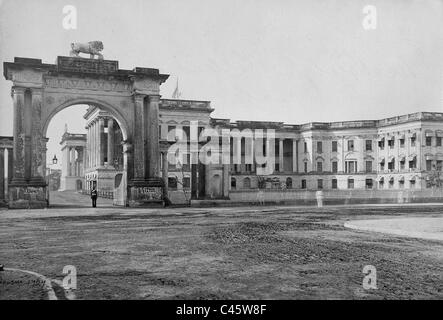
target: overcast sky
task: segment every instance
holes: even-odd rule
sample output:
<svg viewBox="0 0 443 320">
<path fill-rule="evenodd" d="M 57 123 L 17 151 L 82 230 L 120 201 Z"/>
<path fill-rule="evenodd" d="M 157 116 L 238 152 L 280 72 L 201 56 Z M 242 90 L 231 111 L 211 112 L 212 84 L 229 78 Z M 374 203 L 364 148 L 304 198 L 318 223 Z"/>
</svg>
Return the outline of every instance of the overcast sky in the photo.
<svg viewBox="0 0 443 320">
<path fill-rule="evenodd" d="M 0 61 L 13 61 L 14 56 L 38 58 L 47 63 L 54 63 L 58 55 L 69 55 L 70 42 L 103 41 L 105 59 L 118 60 L 121 69 L 131 69 L 136 66 L 158 68 L 172 77 L 161 88 L 162 97 L 170 98 L 178 78 L 183 99 L 210 100 L 215 111 L 211 116 L 239 120 L 261 120 L 297 123 L 367 119 L 375 119 L 420 111 L 443 111 L 442 97 L 443 89 L 443 0 L 271 0 L 201 0 L 171 1 L 127 0 L 123 1 L 73 0 L 0 0 Z M 60 137 L 66 121 L 71 131 L 84 131 L 81 108 L 70 108 L 59 114 L 50 124 L 48 138 Z M 0 79 L 0 135 L 12 135 L 12 101 L 10 95 L 11 82 Z M 63 15 L 62 10 L 65 5 L 74 5 L 77 9 L 78 21 L 77 30 L 65 30 L 62 26 Z M 377 10 L 377 29 L 365 30 L 362 24 L 365 15 L 362 10 L 367 5 L 374 5 Z"/>
</svg>

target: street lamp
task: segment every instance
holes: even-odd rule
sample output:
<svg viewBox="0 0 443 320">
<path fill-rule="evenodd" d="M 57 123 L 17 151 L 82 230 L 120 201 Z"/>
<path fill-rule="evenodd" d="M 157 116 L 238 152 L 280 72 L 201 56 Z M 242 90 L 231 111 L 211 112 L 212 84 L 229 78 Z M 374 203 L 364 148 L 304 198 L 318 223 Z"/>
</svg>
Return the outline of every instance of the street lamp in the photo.
<svg viewBox="0 0 443 320">
<path fill-rule="evenodd" d="M 55 154 L 54 155 L 54 156 L 52 160 L 52 162 L 54 165 L 57 164 L 58 160 Z"/>
</svg>

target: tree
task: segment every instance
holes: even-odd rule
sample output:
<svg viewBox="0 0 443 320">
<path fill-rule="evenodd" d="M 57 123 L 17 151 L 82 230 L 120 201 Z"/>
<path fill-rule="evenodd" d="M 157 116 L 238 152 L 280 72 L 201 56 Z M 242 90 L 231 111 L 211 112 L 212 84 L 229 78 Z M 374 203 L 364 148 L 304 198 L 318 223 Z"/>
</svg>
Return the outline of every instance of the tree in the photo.
<svg viewBox="0 0 443 320">
<path fill-rule="evenodd" d="M 437 168 L 436 164 L 432 165 L 432 170 L 425 176 L 420 179 L 425 179 L 427 186 L 428 186 L 432 188 L 442 188 L 443 186 L 443 173 L 441 170 L 441 168 Z"/>
</svg>

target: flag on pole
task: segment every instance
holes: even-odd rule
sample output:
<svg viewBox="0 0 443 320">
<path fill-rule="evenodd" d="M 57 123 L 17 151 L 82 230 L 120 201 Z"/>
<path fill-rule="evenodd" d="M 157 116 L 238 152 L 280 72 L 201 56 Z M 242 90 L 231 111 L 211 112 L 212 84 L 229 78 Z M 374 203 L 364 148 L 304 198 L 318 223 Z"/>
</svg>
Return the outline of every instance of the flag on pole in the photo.
<svg viewBox="0 0 443 320">
<path fill-rule="evenodd" d="M 177 77 L 176 86 L 176 87 L 172 95 L 172 98 L 175 99 L 179 99 L 181 96 L 181 92 L 179 90 L 178 83 L 178 79 Z"/>
</svg>

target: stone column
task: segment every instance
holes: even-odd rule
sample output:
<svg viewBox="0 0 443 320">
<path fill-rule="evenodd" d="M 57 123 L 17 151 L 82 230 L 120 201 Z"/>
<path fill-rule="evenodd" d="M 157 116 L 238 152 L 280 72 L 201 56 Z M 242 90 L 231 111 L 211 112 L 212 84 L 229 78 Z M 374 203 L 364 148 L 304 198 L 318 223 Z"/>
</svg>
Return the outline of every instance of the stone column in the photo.
<svg viewBox="0 0 443 320">
<path fill-rule="evenodd" d="M 96 165 L 96 148 L 97 144 L 96 137 L 96 123 L 94 120 L 91 125 L 91 142 L 92 146 L 91 159 L 91 166 L 93 169 Z"/>
<path fill-rule="evenodd" d="M 43 154 L 45 153 L 46 145 L 46 140 L 42 135 L 42 123 L 41 119 L 42 97 L 42 88 L 32 88 L 31 91 L 32 94 L 31 99 L 31 115 L 32 113 L 31 135 L 31 183 L 39 185 L 45 185 L 44 172 L 45 164 L 43 160 Z"/>
<path fill-rule="evenodd" d="M 12 87 L 13 107 L 13 142 L 14 146 L 13 151 L 14 166 L 13 177 L 11 184 L 16 185 L 25 184 L 25 161 L 24 163 L 25 156 L 25 152 L 24 145 L 25 141 L 24 118 L 24 96 L 25 88 L 19 87 Z"/>
<path fill-rule="evenodd" d="M 147 116 L 147 130 L 148 168 L 148 178 L 160 177 L 158 156 L 159 154 L 159 137 L 158 132 L 159 105 L 160 95 L 150 95 Z"/>
<path fill-rule="evenodd" d="M 167 194 L 168 190 L 168 153 L 169 152 L 165 151 L 161 153 L 162 159 L 162 164 L 163 170 L 162 175 L 164 182 L 165 193 Z"/>
<path fill-rule="evenodd" d="M 114 121 L 111 117 L 109 120 L 108 118 L 108 139 L 107 144 L 108 148 L 107 153 L 108 165 L 113 167 L 114 165 Z"/>
<path fill-rule="evenodd" d="M 99 140 L 98 138 L 99 144 L 99 165 L 100 167 L 104 166 L 104 156 L 105 152 L 104 139 L 104 119 L 105 118 L 101 117 L 98 119 L 99 133 Z"/>
<path fill-rule="evenodd" d="M 282 172 L 284 171 L 284 155 L 283 150 L 284 144 L 284 140 L 285 139 L 281 138 L 279 140 L 279 171 Z"/>
<path fill-rule="evenodd" d="M 146 95 L 136 94 L 134 97 L 135 106 L 134 104 L 134 129 L 133 146 L 134 150 L 133 155 L 134 180 L 144 180 L 145 178 L 146 155 L 145 151 L 146 131 L 145 125 L 146 121 L 146 112 L 144 100 Z"/>
<path fill-rule="evenodd" d="M 94 138 L 95 144 L 95 158 L 94 156 L 95 161 L 95 165 L 97 168 L 100 164 L 100 135 L 98 118 L 94 124 L 95 130 L 95 140 Z"/>
<path fill-rule="evenodd" d="M 87 132 L 86 135 L 86 147 L 84 155 L 84 171 L 90 167 L 89 165 L 90 151 L 89 142 L 90 144 L 90 137 L 89 133 L 90 133 L 89 129 L 89 125 L 88 124 L 85 128 Z"/>
<path fill-rule="evenodd" d="M 70 160 L 69 146 L 65 146 L 63 150 L 62 159 L 62 165 L 63 163 L 62 170 L 62 177 L 66 177 L 69 176 Z"/>
<path fill-rule="evenodd" d="M 5 150 L 4 148 L 0 148 L 0 201 L 3 201 L 5 198 L 5 169 L 4 171 L 5 165 L 4 157 L 5 155 Z"/>
<path fill-rule="evenodd" d="M 295 139 L 293 139 L 292 142 L 292 158 L 293 172 L 298 172 L 298 153 L 297 142 L 299 142 Z"/>
<path fill-rule="evenodd" d="M 75 176 L 75 149 L 74 147 L 70 147 L 70 171 L 69 176 Z"/>
</svg>

